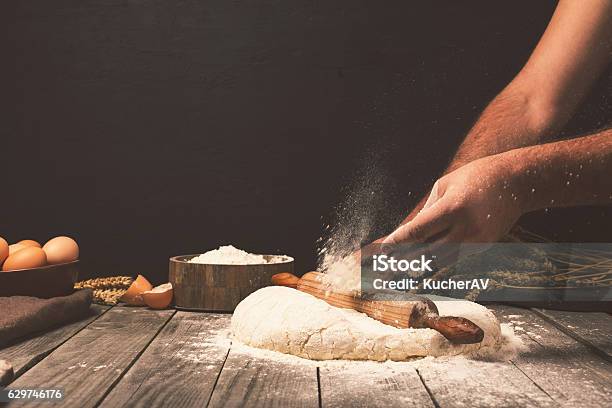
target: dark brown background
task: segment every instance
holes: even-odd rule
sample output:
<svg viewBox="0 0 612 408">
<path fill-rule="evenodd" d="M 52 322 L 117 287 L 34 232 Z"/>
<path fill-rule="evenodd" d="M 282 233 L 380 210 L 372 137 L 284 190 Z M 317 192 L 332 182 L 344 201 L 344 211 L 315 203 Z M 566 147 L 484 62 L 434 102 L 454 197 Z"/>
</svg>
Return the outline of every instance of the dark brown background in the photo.
<svg viewBox="0 0 612 408">
<path fill-rule="evenodd" d="M 509 81 L 525 61 L 545 27 L 554 7 L 555 1 L 478 1 L 380 2 L 376 1 L 80 0 L 5 0 L 0 3 L 3 34 L 2 61 L 2 194 L 0 234 L 11 241 L 28 238 L 43 240 L 60 233 L 78 238 L 87 275 L 144 274 L 159 282 L 165 279 L 169 255 L 200 252 L 228 242 L 255 252 L 282 252 L 296 256 L 298 272 L 315 266 L 315 244 L 324 223 L 334 219 L 334 210 L 354 187 L 365 180 L 379 200 L 364 200 L 361 207 L 380 216 L 377 233 L 386 231 L 434 180 L 481 109 Z M 600 82 L 568 130 L 568 134 L 604 126 L 610 119 L 610 74 Z M 599 209 L 588 215 L 589 225 L 574 212 L 572 218 L 553 210 L 540 225 L 565 224 L 558 238 L 575 239 L 569 231 L 594 234 L 611 224 Z"/>
</svg>

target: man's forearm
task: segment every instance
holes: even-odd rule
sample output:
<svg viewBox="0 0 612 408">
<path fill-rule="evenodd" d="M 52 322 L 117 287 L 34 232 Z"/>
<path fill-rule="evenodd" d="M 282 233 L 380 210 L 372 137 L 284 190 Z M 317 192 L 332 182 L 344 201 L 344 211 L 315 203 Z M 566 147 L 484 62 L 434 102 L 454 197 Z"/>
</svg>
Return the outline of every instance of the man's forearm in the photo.
<svg viewBox="0 0 612 408">
<path fill-rule="evenodd" d="M 531 164 L 542 171 L 541 178 L 527 178 L 517 184 L 516 189 L 528 188 L 529 196 L 520 191 L 526 211 L 553 205 L 574 205 L 605 202 L 605 194 L 610 194 L 606 176 L 612 174 L 610 152 L 610 134 L 605 132 L 595 136 L 534 147 L 558 132 L 572 115 L 583 97 L 608 64 L 612 53 L 612 0 L 560 0 L 551 21 L 528 61 L 516 77 L 487 107 L 468 134 L 443 174 L 461 172 L 461 168 L 480 159 L 493 166 L 485 157 L 510 161 L 510 166 Z M 405 224 L 415 218 L 427 201 L 427 194 L 401 224 Z M 565 188 L 557 191 L 564 175 L 577 178 L 565 180 Z M 572 148 L 582 152 L 577 156 L 573 155 Z M 511 199 L 519 200 L 515 194 Z"/>
<path fill-rule="evenodd" d="M 537 96 L 531 94 L 526 90 L 521 89 L 520 78 L 516 79 L 489 104 L 468 134 L 450 163 L 444 172 L 446 174 L 474 160 L 514 149 L 541 143 L 554 131 L 559 129 L 562 124 L 553 111 L 547 108 L 537 100 Z M 415 217 L 425 204 L 428 196 L 425 196 L 402 223 L 403 224 Z"/>
<path fill-rule="evenodd" d="M 560 0 L 550 23 L 526 64 L 518 75 L 484 112 L 460 148 L 448 171 L 453 170 L 475 159 L 520 147 L 538 144 L 547 136 L 559 130 L 571 116 L 593 82 L 606 68 L 612 55 L 612 0 Z"/>
<path fill-rule="evenodd" d="M 556 133 L 571 116 L 593 82 L 603 71 L 610 61 L 612 49 L 612 0 L 560 0 L 552 19 L 525 66 L 513 81 L 488 106 L 469 133 L 444 174 L 448 173 L 474 160 L 518 148 L 541 143 L 548 135 Z M 413 218 L 427 201 L 425 196 L 404 222 Z"/>
<path fill-rule="evenodd" d="M 537 95 L 522 89 L 522 86 L 513 82 L 496 97 L 483 112 L 462 143 L 444 174 L 448 173 L 474 160 L 514 149 L 541 143 L 553 132 L 563 125 L 557 119 L 552 109 L 547 108 L 537 100 Z"/>
<path fill-rule="evenodd" d="M 573 206 L 595 204 L 612 204 L 612 129 L 585 137 L 516 149 L 475 160 L 444 176 L 436 182 L 426 208 L 409 223 L 399 227 L 382 242 L 389 244 L 408 242 L 427 242 L 436 245 L 447 243 L 485 243 L 499 241 L 524 213 L 552 206 Z"/>
<path fill-rule="evenodd" d="M 513 167 L 512 171 L 515 176 L 508 186 L 508 195 L 513 194 L 512 199 L 519 200 L 523 213 L 549 207 L 558 207 L 612 203 L 612 130 L 608 129 L 592 135 L 579 138 L 517 149 L 497 155 L 499 160 Z"/>
</svg>

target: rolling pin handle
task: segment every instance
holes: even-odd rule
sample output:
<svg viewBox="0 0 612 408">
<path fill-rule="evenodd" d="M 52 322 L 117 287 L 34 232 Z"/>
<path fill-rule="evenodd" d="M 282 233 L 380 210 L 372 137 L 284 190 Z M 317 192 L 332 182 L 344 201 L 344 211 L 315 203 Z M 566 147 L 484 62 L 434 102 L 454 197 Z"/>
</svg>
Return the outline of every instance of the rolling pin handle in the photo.
<svg viewBox="0 0 612 408">
<path fill-rule="evenodd" d="M 284 286 L 296 289 L 300 278 L 293 274 L 288 272 L 283 272 L 275 274 L 271 278 L 271 283 L 276 286 Z"/>
<path fill-rule="evenodd" d="M 471 321 L 463 317 L 441 316 L 430 314 L 423 320 L 428 327 L 438 331 L 446 338 L 454 344 L 472 344 L 481 342 L 484 337 L 484 333 L 481 328 Z"/>
</svg>

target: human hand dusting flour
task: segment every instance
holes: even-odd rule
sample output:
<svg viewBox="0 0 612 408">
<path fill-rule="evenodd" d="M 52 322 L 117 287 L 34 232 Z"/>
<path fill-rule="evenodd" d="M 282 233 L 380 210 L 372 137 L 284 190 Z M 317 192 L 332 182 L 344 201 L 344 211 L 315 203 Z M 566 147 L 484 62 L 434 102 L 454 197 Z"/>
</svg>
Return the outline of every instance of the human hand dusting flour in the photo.
<svg viewBox="0 0 612 408">
<path fill-rule="evenodd" d="M 576 1 L 560 0 L 542 37 L 525 65 L 514 79 L 491 101 L 462 142 L 443 175 L 404 220 L 401 226 L 388 237 L 387 242 L 476 243 L 496 242 L 509 230 L 520 216 L 526 213 L 549 208 L 591 205 L 609 205 L 612 201 L 612 193 L 607 175 L 612 172 L 612 131 L 609 124 L 589 135 L 564 135 L 561 131 L 577 110 L 581 101 L 598 78 L 609 67 L 612 48 L 612 2 L 593 0 Z"/>
</svg>

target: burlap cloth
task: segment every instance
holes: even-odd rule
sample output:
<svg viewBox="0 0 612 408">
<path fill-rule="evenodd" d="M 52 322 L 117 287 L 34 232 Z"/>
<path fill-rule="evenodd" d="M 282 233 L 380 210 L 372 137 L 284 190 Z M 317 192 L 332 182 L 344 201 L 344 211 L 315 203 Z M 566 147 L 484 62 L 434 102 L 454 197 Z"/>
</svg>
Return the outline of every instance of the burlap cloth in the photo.
<svg viewBox="0 0 612 408">
<path fill-rule="evenodd" d="M 92 301 L 92 291 L 89 289 L 79 290 L 68 296 L 45 299 L 24 296 L 0 297 L 0 348 L 5 346 L 17 339 L 71 322 L 88 315 Z M 9 364 L 0 364 L 0 384 L 4 376 L 8 376 Z M 0 349 L 0 359 L 3 357 Z"/>
</svg>

